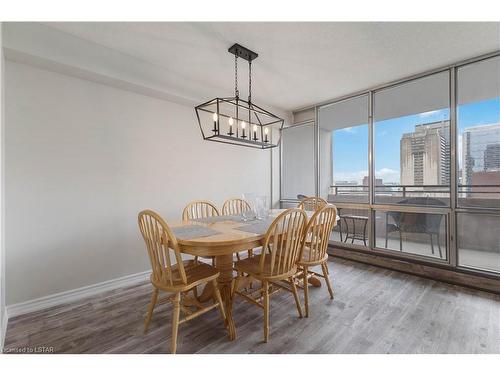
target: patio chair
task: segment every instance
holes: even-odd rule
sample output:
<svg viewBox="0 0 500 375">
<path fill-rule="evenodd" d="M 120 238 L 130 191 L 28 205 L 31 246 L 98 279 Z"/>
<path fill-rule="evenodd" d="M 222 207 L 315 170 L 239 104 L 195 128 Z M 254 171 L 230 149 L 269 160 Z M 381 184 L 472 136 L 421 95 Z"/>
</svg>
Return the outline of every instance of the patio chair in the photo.
<svg viewBox="0 0 500 375">
<path fill-rule="evenodd" d="M 386 223 L 385 248 L 388 248 L 388 234 L 394 232 L 399 232 L 400 250 L 402 252 L 402 233 L 418 233 L 427 234 L 430 236 L 431 250 L 432 254 L 435 254 L 433 236 L 436 235 L 440 258 L 442 258 L 442 252 L 439 239 L 439 234 L 443 215 L 439 214 L 418 213 L 408 212 L 400 212 L 390 211 L 386 213 Z M 440 200 L 435 198 L 421 197 L 415 197 L 402 200 L 398 202 L 399 204 L 425 206 L 442 206 L 445 204 Z M 389 222 L 389 218 L 392 219 L 392 223 Z"/>
</svg>

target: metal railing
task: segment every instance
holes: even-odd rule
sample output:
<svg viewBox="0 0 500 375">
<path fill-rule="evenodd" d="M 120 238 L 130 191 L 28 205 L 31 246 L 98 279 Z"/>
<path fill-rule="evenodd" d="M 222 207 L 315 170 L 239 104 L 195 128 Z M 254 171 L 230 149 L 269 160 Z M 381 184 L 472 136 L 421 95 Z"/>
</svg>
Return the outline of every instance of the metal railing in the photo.
<svg viewBox="0 0 500 375">
<path fill-rule="evenodd" d="M 380 195 L 406 197 L 412 194 L 441 194 L 450 195 L 450 185 L 375 185 L 375 194 Z M 368 195 L 369 191 L 369 185 L 357 185 L 342 184 L 338 185 L 330 185 L 330 194 L 335 196 L 348 195 Z M 500 185 L 464 185 L 458 184 L 458 194 L 485 194 L 500 193 Z M 485 191 L 476 189 L 493 189 Z M 497 198 L 500 199 L 500 194 Z"/>
</svg>

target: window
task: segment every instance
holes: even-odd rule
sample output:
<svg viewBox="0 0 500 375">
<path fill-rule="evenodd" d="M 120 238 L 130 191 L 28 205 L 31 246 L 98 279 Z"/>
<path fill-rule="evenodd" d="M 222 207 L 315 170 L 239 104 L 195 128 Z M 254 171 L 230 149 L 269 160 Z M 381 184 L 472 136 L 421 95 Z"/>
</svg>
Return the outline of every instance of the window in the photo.
<svg viewBox="0 0 500 375">
<path fill-rule="evenodd" d="M 320 195 L 333 203 L 347 202 L 368 203 L 369 197 L 368 158 L 368 96 L 364 95 L 322 107 L 319 110 L 320 172 Z"/>
<path fill-rule="evenodd" d="M 459 213 L 457 216 L 458 242 L 458 263 L 462 266 L 497 272 L 500 272 L 500 231 L 497 229 L 500 228 L 500 214 L 485 214 Z"/>
<path fill-rule="evenodd" d="M 368 247 L 369 245 L 369 230 L 370 226 L 369 213 L 369 209 L 351 208 L 345 208 L 337 207 L 339 216 L 340 218 L 333 230 L 329 240 L 333 242 L 338 242 L 349 245 L 358 245 Z"/>
<path fill-rule="evenodd" d="M 375 203 L 391 203 L 422 206 L 431 205 L 448 206 L 450 194 L 450 122 L 449 99 L 449 72 L 447 71 L 415 80 L 376 92 L 374 96 L 375 198 Z"/>
<path fill-rule="evenodd" d="M 420 210 L 419 212 L 383 211 L 375 211 L 375 221 L 376 247 L 380 248 L 387 249 L 441 259 L 446 259 L 446 242 L 447 234 L 446 215 L 435 213 L 425 213 Z"/>
<path fill-rule="evenodd" d="M 309 123 L 304 125 L 293 126 L 283 129 L 281 142 L 282 152 L 282 198 L 287 199 L 297 199 L 297 195 L 315 195 L 315 172 L 314 149 L 314 123 Z"/>
<path fill-rule="evenodd" d="M 315 187 L 319 194 L 337 207 L 340 219 L 330 235 L 330 241 L 337 247 L 391 254 L 405 259 L 417 258 L 421 261 L 500 274 L 500 155 L 500 53 L 487 57 L 483 57 L 453 66 L 443 71 L 431 73 L 371 90 L 367 93 L 315 107 L 317 117 L 316 130 L 304 127 L 295 135 L 297 148 L 286 139 L 283 165 L 287 187 L 292 186 L 289 179 L 300 178 L 303 186 L 291 190 L 286 198 L 296 198 L 295 194 L 313 195 Z M 305 110 L 308 119 L 312 110 Z"/>
<path fill-rule="evenodd" d="M 500 58 L 498 57 L 462 67 L 457 70 L 457 149 L 458 169 L 457 173 L 458 185 L 458 205 L 464 207 L 475 207 L 500 208 L 500 68 Z"/>
</svg>

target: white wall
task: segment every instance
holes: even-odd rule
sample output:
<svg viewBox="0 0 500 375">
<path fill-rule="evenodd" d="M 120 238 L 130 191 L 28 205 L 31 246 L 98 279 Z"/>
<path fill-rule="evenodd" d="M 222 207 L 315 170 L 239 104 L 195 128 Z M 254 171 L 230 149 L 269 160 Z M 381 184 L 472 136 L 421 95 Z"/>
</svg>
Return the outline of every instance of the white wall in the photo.
<svg viewBox="0 0 500 375">
<path fill-rule="evenodd" d="M 145 250 L 136 223 L 137 213 L 143 208 L 153 208 L 169 220 L 179 219 L 184 205 L 192 199 L 210 199 L 220 206 L 225 198 L 250 191 L 269 195 L 271 186 L 270 152 L 202 141 L 193 108 L 13 62 L 7 60 L 5 67 L 6 150 L 5 155 L 7 299 L 9 305 L 143 271 L 149 267 Z"/>
</svg>

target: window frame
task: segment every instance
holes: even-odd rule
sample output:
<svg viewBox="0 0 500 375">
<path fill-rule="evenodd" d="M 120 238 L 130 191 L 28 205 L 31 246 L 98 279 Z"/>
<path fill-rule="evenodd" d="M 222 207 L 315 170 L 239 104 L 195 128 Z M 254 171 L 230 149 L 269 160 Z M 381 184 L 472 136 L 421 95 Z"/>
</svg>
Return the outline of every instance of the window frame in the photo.
<svg viewBox="0 0 500 375">
<path fill-rule="evenodd" d="M 313 106 L 298 109 L 295 113 L 314 110 L 314 119 L 293 125 L 299 125 L 303 123 L 313 123 L 315 130 L 315 173 L 316 195 L 320 185 L 320 159 L 318 122 L 320 108 L 368 94 L 368 127 L 369 133 L 368 144 L 369 203 L 334 203 L 341 208 L 352 208 L 367 209 L 369 213 L 368 238 L 369 246 L 365 247 L 359 244 L 335 243 L 335 246 L 350 250 L 384 255 L 391 258 L 408 260 L 417 263 L 435 265 L 489 277 L 500 279 L 500 272 L 494 272 L 458 264 L 458 242 L 457 214 L 462 213 L 479 213 L 500 215 L 500 208 L 466 207 L 459 207 L 457 190 L 458 186 L 457 123 L 457 74 L 458 68 L 492 58 L 500 58 L 500 50 L 494 52 L 469 59 L 408 77 L 317 104 Z M 423 206 L 414 205 L 410 206 L 391 203 L 375 203 L 374 180 L 375 163 L 374 156 L 374 94 L 378 91 L 390 88 L 442 72 L 449 72 L 450 150 L 450 203 L 449 207 Z M 375 211 L 413 211 L 426 213 L 437 213 L 445 215 L 447 232 L 446 241 L 446 260 L 436 259 L 408 253 L 401 253 L 388 249 L 375 247 L 375 226 Z M 281 195 L 282 189 L 282 157 L 280 144 L 280 204 L 298 202 L 298 200 L 286 199 Z"/>
</svg>

